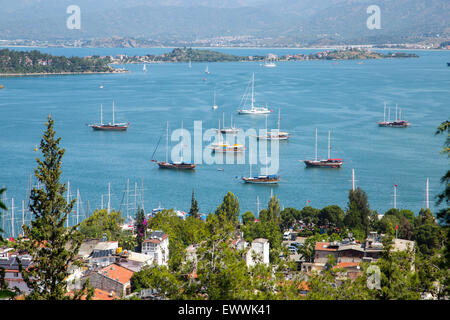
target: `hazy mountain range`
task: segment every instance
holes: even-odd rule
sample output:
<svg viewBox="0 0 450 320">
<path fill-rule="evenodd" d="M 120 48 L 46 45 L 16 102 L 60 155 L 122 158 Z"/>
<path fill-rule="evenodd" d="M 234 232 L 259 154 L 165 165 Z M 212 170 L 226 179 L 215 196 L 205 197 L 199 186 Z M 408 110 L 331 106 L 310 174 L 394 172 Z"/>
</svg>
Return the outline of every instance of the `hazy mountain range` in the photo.
<svg viewBox="0 0 450 320">
<path fill-rule="evenodd" d="M 93 39 L 113 37 L 128 37 L 153 41 L 182 40 L 186 41 L 227 36 L 248 36 L 256 38 L 272 38 L 272 42 L 288 43 L 292 42 L 309 44 L 314 43 L 393 43 L 419 41 L 428 37 L 450 37 L 450 1 L 444 0 L 274 0 L 97 0 L 0 0 L 0 39 L 30 39 L 43 40 L 66 39 Z M 74 4 L 81 8 L 81 30 L 70 30 L 65 26 L 68 15 L 65 8 Z M 381 10 L 381 30 L 369 30 L 366 25 L 366 21 L 369 16 L 366 12 L 368 6 L 377 4 Z"/>
</svg>

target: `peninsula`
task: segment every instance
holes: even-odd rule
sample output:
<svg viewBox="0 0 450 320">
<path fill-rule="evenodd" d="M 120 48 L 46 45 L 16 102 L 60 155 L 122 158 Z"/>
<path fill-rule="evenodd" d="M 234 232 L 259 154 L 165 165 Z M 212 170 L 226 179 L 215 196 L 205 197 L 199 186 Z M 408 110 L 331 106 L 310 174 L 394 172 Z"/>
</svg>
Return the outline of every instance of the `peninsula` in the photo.
<svg viewBox="0 0 450 320">
<path fill-rule="evenodd" d="M 13 76 L 36 75 L 54 75 L 77 74 L 117 73 L 120 72 L 126 72 L 127 70 L 114 68 L 109 65 L 110 59 L 96 56 L 88 57 L 72 57 L 68 58 L 63 56 L 55 56 L 35 50 L 29 52 L 4 49 L 0 51 L 0 76 Z"/>
<path fill-rule="evenodd" d="M 171 52 L 158 55 L 133 56 L 121 55 L 114 57 L 109 57 L 112 64 L 148 63 L 189 62 L 234 62 L 257 61 L 262 62 L 266 60 L 288 61 L 311 60 L 358 60 L 375 59 L 398 58 L 408 58 L 419 57 L 413 53 L 396 52 L 392 53 L 390 52 L 386 54 L 369 50 L 354 48 L 350 48 L 341 50 L 327 51 L 321 51 L 316 53 L 306 54 L 299 53 L 295 54 L 289 54 L 281 56 L 270 54 L 267 56 L 262 55 L 242 56 L 232 55 L 210 50 L 187 48 L 174 48 Z"/>
</svg>

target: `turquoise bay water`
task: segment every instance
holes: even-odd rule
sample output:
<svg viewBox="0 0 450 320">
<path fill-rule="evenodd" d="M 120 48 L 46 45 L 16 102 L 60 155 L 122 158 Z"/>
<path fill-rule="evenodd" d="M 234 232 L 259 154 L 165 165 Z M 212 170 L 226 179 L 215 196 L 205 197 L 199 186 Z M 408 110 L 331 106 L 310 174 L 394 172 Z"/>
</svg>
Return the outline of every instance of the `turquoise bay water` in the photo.
<svg viewBox="0 0 450 320">
<path fill-rule="evenodd" d="M 396 59 L 363 61 L 319 61 L 279 62 L 276 68 L 262 68 L 259 63 L 192 63 L 192 70 L 185 64 L 147 64 L 147 73 L 142 72 L 142 65 L 125 65 L 132 72 L 124 74 L 0 78 L 5 88 L 0 91 L 0 109 L 3 121 L 0 130 L 0 186 L 7 186 L 8 206 L 11 197 L 15 197 L 16 219 L 21 219 L 21 202 L 25 197 L 29 177 L 36 165 L 35 158 L 41 154 L 33 149 L 40 141 L 47 115 L 51 114 L 55 120 L 55 129 L 66 152 L 63 158 L 63 181 L 70 180 L 74 196 L 79 188 L 84 209 L 79 212 L 84 216 L 88 199 L 91 210 L 101 206 L 101 194 L 106 208 L 108 183 L 111 183 L 111 207 L 118 208 L 126 201 L 124 194 L 128 178 L 130 182 L 130 194 L 134 194 L 135 183 L 144 185 L 144 204 L 146 211 L 159 206 L 189 211 L 192 190 L 194 188 L 201 212 L 211 212 L 219 205 L 228 190 L 238 195 L 242 213 L 248 210 L 256 211 L 256 200 L 259 195 L 261 209 L 267 204 L 271 193 L 277 194 L 283 207 L 303 207 L 306 203 L 319 208 L 333 204 L 346 208 L 348 191 L 351 187 L 351 170 L 355 169 L 357 185 L 367 192 L 371 208 L 383 213 L 393 206 L 393 186 L 397 183 L 397 206 L 418 212 L 425 204 L 425 180 L 430 178 L 430 199 L 444 188 L 438 181 L 448 168 L 448 160 L 440 152 L 445 136 L 434 136 L 435 128 L 450 115 L 450 69 L 446 66 L 450 53 L 419 51 L 419 59 Z M 194 173 L 161 170 L 149 160 L 161 135 L 165 132 L 165 122 L 169 121 L 171 129 L 180 128 L 182 119 L 185 127 L 192 132 L 194 121 L 203 120 L 203 129 L 216 128 L 223 111 L 228 126 L 231 113 L 238 128 L 265 128 L 265 116 L 240 116 L 235 112 L 253 71 L 255 74 L 256 103 L 269 105 L 275 112 L 269 116 L 269 127 L 276 128 L 278 108 L 281 108 L 281 128 L 291 133 L 290 142 L 280 142 L 280 169 L 281 183 L 275 187 L 243 184 L 235 177 L 249 174 L 248 165 L 199 165 Z M 308 169 L 298 160 L 314 158 L 314 128 L 318 128 L 318 157 L 327 157 L 327 131 L 332 130 L 332 157 L 344 158 L 344 166 L 340 169 Z M 49 49 L 40 51 L 69 56 L 100 55 L 126 53 L 130 55 L 166 52 L 170 49 Z M 116 104 L 116 122 L 130 121 L 128 132 L 95 132 L 85 124 L 99 121 L 100 104 L 103 104 L 103 122 L 112 120 L 112 100 Z M 393 119 L 396 103 L 413 126 L 405 129 L 377 127 L 376 122 L 382 120 L 384 101 L 390 106 Z M 227 53 L 244 55 L 273 53 L 280 54 L 319 51 L 291 49 L 219 49 Z M 158 159 L 165 159 L 164 136 L 156 153 Z M 212 110 L 214 87 L 219 110 Z M 129 195 L 130 208 L 134 206 L 134 195 Z M 206 76 L 204 71 L 207 65 L 211 74 Z M 431 200 L 431 209 L 436 210 Z"/>
</svg>

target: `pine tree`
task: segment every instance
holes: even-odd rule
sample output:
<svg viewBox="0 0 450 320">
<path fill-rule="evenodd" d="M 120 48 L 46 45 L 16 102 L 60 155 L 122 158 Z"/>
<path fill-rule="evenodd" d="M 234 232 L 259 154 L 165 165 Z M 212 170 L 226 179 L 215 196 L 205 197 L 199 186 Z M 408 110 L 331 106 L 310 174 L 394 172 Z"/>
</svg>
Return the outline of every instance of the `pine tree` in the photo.
<svg viewBox="0 0 450 320">
<path fill-rule="evenodd" d="M 355 191 L 351 190 L 349 192 L 349 201 L 348 210 L 344 220 L 345 225 L 350 228 L 355 230 L 363 232 L 366 238 L 369 232 L 369 227 L 370 223 L 369 218 L 371 212 L 369 206 L 367 194 L 360 188 L 358 187 Z"/>
<path fill-rule="evenodd" d="M 233 193 L 229 192 L 228 192 L 224 199 L 222 203 L 216 210 L 215 214 L 218 215 L 219 219 L 222 220 L 226 220 L 232 222 L 235 226 L 238 224 L 238 220 L 240 211 L 240 207 L 238 199 Z"/>
<path fill-rule="evenodd" d="M 192 190 L 192 194 L 191 207 L 189 212 L 190 216 L 194 218 L 198 218 L 199 214 L 199 209 L 197 200 L 195 199 L 194 190 Z"/>
<path fill-rule="evenodd" d="M 84 284 L 83 288 L 72 295 L 67 295 L 67 284 L 66 279 L 69 275 L 68 266 L 77 265 L 76 256 L 82 242 L 82 236 L 75 226 L 64 228 L 68 215 L 71 211 L 76 200 L 67 203 L 63 195 L 66 190 L 65 185 L 59 183 L 61 172 L 61 160 L 66 150 L 59 148 L 60 138 L 55 138 L 54 123 L 52 117 L 48 116 L 47 128 L 40 143 L 40 148 L 43 154 L 43 160 L 37 158 L 38 166 L 35 170 L 35 176 L 43 187 L 32 189 L 30 198 L 31 200 L 30 209 L 34 217 L 31 222 L 31 226 L 24 226 L 24 239 L 20 240 L 19 246 L 31 256 L 32 265 L 25 270 L 17 257 L 19 268 L 23 278 L 31 292 L 27 295 L 25 299 L 45 300 L 81 299 L 84 295 L 87 300 L 92 296 L 92 289 L 88 289 L 88 281 Z"/>
</svg>

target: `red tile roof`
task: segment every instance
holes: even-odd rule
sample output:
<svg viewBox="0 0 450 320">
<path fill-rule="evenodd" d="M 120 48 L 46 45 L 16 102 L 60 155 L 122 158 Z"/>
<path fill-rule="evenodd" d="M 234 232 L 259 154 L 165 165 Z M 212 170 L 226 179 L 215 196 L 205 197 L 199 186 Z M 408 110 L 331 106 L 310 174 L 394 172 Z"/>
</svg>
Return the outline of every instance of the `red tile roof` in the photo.
<svg viewBox="0 0 450 320">
<path fill-rule="evenodd" d="M 130 280 L 134 273 L 133 271 L 116 264 L 112 264 L 98 271 L 101 274 L 107 276 L 112 279 L 118 281 L 123 284 L 130 282 Z"/>
<path fill-rule="evenodd" d="M 316 242 L 315 249 L 317 251 L 337 251 L 338 248 L 337 247 L 331 248 L 327 247 L 331 244 L 328 242 Z"/>
<path fill-rule="evenodd" d="M 355 268 L 360 264 L 357 262 L 341 262 L 337 264 L 334 268 Z"/>
</svg>

